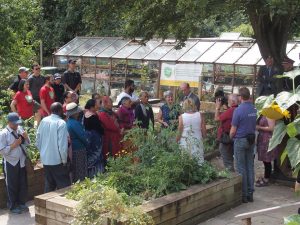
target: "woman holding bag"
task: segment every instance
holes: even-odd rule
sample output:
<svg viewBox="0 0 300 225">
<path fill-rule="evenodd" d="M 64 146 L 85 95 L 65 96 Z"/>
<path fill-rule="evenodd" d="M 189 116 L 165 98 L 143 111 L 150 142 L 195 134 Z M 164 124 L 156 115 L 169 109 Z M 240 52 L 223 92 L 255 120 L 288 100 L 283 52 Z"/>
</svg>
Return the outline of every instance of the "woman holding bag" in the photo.
<svg viewBox="0 0 300 225">
<path fill-rule="evenodd" d="M 11 103 L 11 109 L 13 112 L 17 112 L 22 119 L 24 120 L 28 119 L 34 115 L 33 109 L 34 107 L 34 101 L 31 93 L 29 89 L 29 83 L 27 80 L 23 79 L 19 81 L 18 91 L 15 95 L 12 102 Z"/>
<path fill-rule="evenodd" d="M 232 94 L 228 96 L 228 104 L 229 108 L 221 114 L 220 111 L 222 106 L 221 99 L 217 98 L 216 101 L 215 121 L 220 121 L 220 125 L 218 129 L 217 136 L 217 138 L 219 142 L 219 149 L 225 168 L 231 171 L 234 171 L 233 149 L 233 145 L 230 141 L 229 133 L 230 131 L 233 114 L 234 110 L 237 108 L 238 104 L 238 97 L 236 94 Z"/>
</svg>

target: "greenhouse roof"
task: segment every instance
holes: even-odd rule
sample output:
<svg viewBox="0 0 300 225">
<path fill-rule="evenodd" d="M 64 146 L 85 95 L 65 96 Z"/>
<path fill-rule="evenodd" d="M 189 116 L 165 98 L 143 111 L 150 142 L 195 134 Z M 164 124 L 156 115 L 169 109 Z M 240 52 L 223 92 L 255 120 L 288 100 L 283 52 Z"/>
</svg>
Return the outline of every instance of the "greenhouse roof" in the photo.
<svg viewBox="0 0 300 225">
<path fill-rule="evenodd" d="M 178 49 L 177 46 L 178 42 L 174 39 L 164 40 L 155 39 L 142 43 L 138 40 L 133 40 L 114 37 L 76 37 L 58 50 L 54 55 L 58 56 L 73 57 L 88 57 L 137 60 L 154 60 L 178 62 L 207 63 L 227 64 L 248 65 L 264 65 L 264 61 L 261 56 L 258 46 L 254 39 L 242 37 L 237 33 L 223 33 L 220 37 L 212 38 L 192 38 L 187 40 L 184 47 Z M 300 51 L 300 42 L 294 41 L 287 44 L 287 53 L 288 57 L 295 61 L 295 66 L 300 63 L 299 57 Z"/>
</svg>

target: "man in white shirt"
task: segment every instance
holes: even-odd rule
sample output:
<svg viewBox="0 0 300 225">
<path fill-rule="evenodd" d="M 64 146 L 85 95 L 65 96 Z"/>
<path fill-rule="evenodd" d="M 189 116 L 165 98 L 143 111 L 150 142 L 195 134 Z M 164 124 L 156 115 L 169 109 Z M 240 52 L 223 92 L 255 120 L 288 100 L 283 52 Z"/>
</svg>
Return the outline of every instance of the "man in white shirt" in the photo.
<svg viewBox="0 0 300 225">
<path fill-rule="evenodd" d="M 27 133 L 19 126 L 22 122 L 22 121 L 17 113 L 13 112 L 14 113 L 9 113 L 7 117 L 8 123 L 7 127 L 3 129 L 0 133 L 0 154 L 3 156 L 5 181 L 8 198 L 8 207 L 11 213 L 17 214 L 21 214 L 23 212 L 27 212 L 29 208 L 25 205 L 27 198 L 27 178 L 25 165 L 26 153 L 27 155 L 25 146 L 29 144 L 29 139 Z"/>
<path fill-rule="evenodd" d="M 118 105 L 119 105 L 123 97 L 129 97 L 131 100 L 133 104 L 137 104 L 139 102 L 139 98 L 134 93 L 135 88 L 134 81 L 132 80 L 126 80 L 125 83 L 125 87 L 124 91 L 117 96 L 117 100 L 116 101 Z"/>
</svg>

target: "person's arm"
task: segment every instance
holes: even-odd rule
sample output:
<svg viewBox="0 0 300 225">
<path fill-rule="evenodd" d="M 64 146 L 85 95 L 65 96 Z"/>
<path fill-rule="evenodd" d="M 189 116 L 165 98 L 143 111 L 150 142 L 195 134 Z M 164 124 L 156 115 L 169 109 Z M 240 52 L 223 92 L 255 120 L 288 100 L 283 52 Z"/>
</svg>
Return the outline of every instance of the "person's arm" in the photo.
<svg viewBox="0 0 300 225">
<path fill-rule="evenodd" d="M 166 127 L 168 127 L 168 124 L 167 123 L 163 121 L 162 111 L 160 107 L 158 114 L 157 115 L 157 120 L 158 122 Z"/>
<path fill-rule="evenodd" d="M 237 127 L 235 126 L 231 126 L 230 133 L 231 134 L 229 134 L 231 139 L 233 139 L 236 133 L 237 129 Z"/>
<path fill-rule="evenodd" d="M 67 83 L 68 81 L 67 73 L 64 73 L 62 77 L 62 82 L 64 86 L 66 91 L 73 91 L 75 90 L 71 89 Z"/>
<path fill-rule="evenodd" d="M 275 124 L 275 120 L 274 120 L 267 118 L 268 124 L 269 125 L 264 127 L 264 126 L 257 125 L 256 128 L 259 132 L 259 130 L 263 131 L 268 132 L 273 132 L 274 130 Z"/>
<path fill-rule="evenodd" d="M 58 127 L 58 151 L 60 152 L 60 156 L 63 164 L 65 164 L 67 163 L 68 149 L 68 132 L 67 127 L 65 122 L 62 122 Z"/>
<path fill-rule="evenodd" d="M 231 139 L 235 137 L 236 134 L 239 121 L 239 118 L 237 110 L 235 110 L 233 114 L 231 127 L 229 135 Z"/>
<path fill-rule="evenodd" d="M 13 112 L 17 112 L 17 108 L 16 107 L 17 101 L 15 100 L 13 100 L 10 105 L 12 113 Z"/>
<path fill-rule="evenodd" d="M 81 126 L 80 122 L 76 122 L 78 123 L 74 123 L 74 127 L 73 128 L 75 129 L 72 129 L 73 131 L 81 142 L 82 142 L 83 145 L 87 146 L 88 144 L 88 143 L 85 131 L 83 127 L 84 126 Z"/>
<path fill-rule="evenodd" d="M 182 116 L 179 116 L 179 122 L 178 129 L 178 133 L 176 139 L 177 144 L 180 140 L 182 135 L 183 129 L 183 123 Z"/>
<path fill-rule="evenodd" d="M 152 123 L 153 129 L 154 129 L 155 122 L 154 115 L 152 107 L 149 108 L 150 114 L 150 119 Z"/>
<path fill-rule="evenodd" d="M 137 105 L 135 109 L 135 118 L 137 121 L 139 126 L 143 125 L 142 124 L 143 119 L 143 115 L 142 110 L 140 105 Z"/>
<path fill-rule="evenodd" d="M 48 110 L 44 99 L 40 99 L 41 105 L 41 107 L 49 116 L 50 114 L 49 110 Z"/>
<path fill-rule="evenodd" d="M 218 97 L 218 99 L 216 99 L 216 106 L 214 120 L 216 121 L 220 121 L 220 113 L 221 105 L 221 101 Z"/>
<path fill-rule="evenodd" d="M 200 113 L 201 119 L 201 128 L 202 138 L 206 138 L 207 137 L 207 133 L 205 120 L 203 115 L 201 114 Z"/>
</svg>

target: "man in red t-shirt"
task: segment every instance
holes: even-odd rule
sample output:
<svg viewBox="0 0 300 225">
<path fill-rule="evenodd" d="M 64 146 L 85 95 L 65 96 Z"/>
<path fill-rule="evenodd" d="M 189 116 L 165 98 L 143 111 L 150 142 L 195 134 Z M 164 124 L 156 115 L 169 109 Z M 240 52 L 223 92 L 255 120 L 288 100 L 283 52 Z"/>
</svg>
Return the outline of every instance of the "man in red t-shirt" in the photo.
<svg viewBox="0 0 300 225">
<path fill-rule="evenodd" d="M 46 76 L 45 78 L 45 82 L 44 86 L 40 89 L 39 95 L 41 103 L 41 107 L 42 113 L 41 113 L 43 117 L 50 115 L 50 108 L 51 104 L 55 102 L 55 95 L 54 90 L 51 86 L 51 76 Z"/>
<path fill-rule="evenodd" d="M 230 94 L 228 97 L 228 104 L 229 108 L 224 112 L 220 114 L 220 111 L 222 104 L 219 98 L 218 100 L 217 98 L 216 102 L 215 121 L 220 121 L 221 123 L 218 129 L 217 138 L 220 141 L 222 134 L 223 133 L 227 133 L 229 138 L 229 133 L 230 131 L 233 114 L 234 111 L 238 105 L 238 96 L 235 94 Z M 233 145 L 232 143 L 226 144 L 220 142 L 219 145 L 219 150 L 221 154 L 225 168 L 229 169 L 230 171 L 234 171 L 233 154 Z"/>
</svg>

